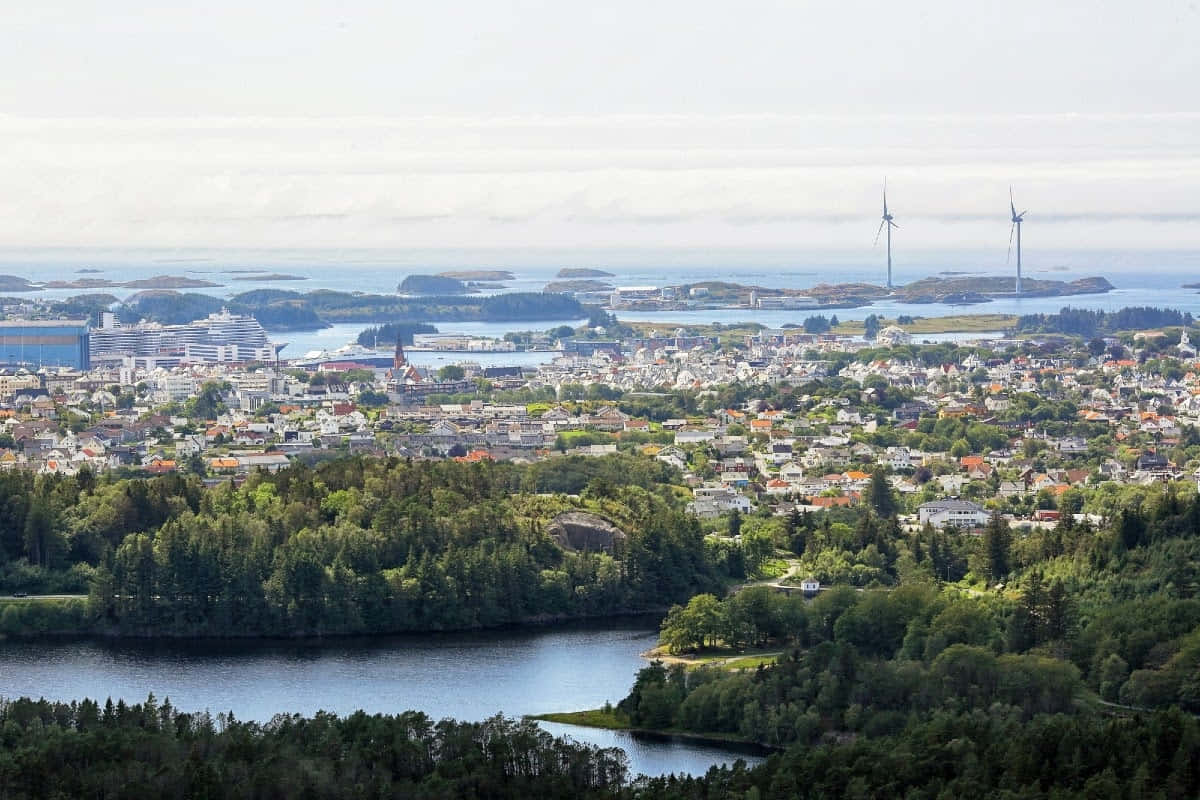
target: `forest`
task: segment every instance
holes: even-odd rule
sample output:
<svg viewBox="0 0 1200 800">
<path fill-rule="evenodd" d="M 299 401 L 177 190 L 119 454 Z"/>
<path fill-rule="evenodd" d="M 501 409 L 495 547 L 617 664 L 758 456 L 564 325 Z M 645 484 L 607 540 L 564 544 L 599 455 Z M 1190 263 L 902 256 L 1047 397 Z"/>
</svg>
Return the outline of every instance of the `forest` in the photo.
<svg viewBox="0 0 1200 800">
<path fill-rule="evenodd" d="M 668 606 L 660 641 L 670 653 L 775 652 L 759 666 L 739 669 L 652 662 L 640 671 L 627 697 L 607 712 L 626 726 L 758 742 L 777 751 L 760 767 L 713 768 L 706 776 L 630 779 L 619 754 L 558 741 L 523 722 L 435 723 L 418 714 L 285 717 L 259 724 L 175 710 L 152 699 L 141 705 L 13 701 L 0 706 L 0 794 L 16 797 L 62 795 L 218 797 L 507 796 L 670 798 L 761 797 L 1195 797 L 1200 783 L 1200 499 L 1190 483 L 1136 488 L 1106 501 L 1103 525 L 1069 521 L 1044 530 L 1012 531 L 998 516 L 980 536 L 897 526 L 895 497 L 875 486 L 863 508 L 769 518 L 751 514 L 738 522 L 745 552 L 736 554 L 681 513 L 672 470 L 649 459 L 620 456 L 525 465 L 344 459 L 208 488 L 195 477 L 114 478 L 0 475 L 0 577 L 10 591 L 18 581 L 85 582 L 87 601 L 5 601 L 0 626 L 8 634 L 87 632 L 115 635 L 294 635 L 450 628 Z M 849 579 L 810 600 L 759 586 L 725 592 L 746 571 L 745 557 L 764 531 L 773 545 L 814 568 L 846 562 Z M 546 522 L 566 508 L 601 513 L 631 535 L 617 556 L 566 551 L 544 534 Z"/>
<path fill-rule="evenodd" d="M 1056 333 L 1087 337 L 1111 334 L 1127 330 L 1141 330 L 1165 326 L 1192 326 L 1193 319 L 1190 313 L 1152 307 L 1127 307 L 1111 312 L 1063 307 L 1058 313 L 1021 315 L 1017 320 L 1015 331 L 1025 333 Z"/>
<path fill-rule="evenodd" d="M 143 703 L 80 701 L 68 704 L 22 699 L 0 703 L 0 796 L 7 798 L 81 797 L 160 798 L 451 798 L 597 798 L 613 796 L 628 787 L 625 753 L 554 738 L 529 722 L 496 717 L 479 722 L 435 721 L 417 711 L 385 716 L 358 712 L 343 718 L 321 712 L 309 718 L 281 714 L 264 724 L 236 720 L 232 714 L 187 713 L 151 696 Z"/>
<path fill-rule="evenodd" d="M 48 797 L 151 798 L 423 798 L 611 798 L 615 800 L 683 800 L 819 798 L 1165 798 L 1194 798 L 1200 789 L 1200 723 L 1177 711 L 1105 719 L 1046 713 L 1026 722 L 1002 707 L 970 712 L 940 712 L 910 723 L 901 733 L 852 737 L 790 748 L 751 770 L 741 761 L 696 777 L 630 778 L 624 753 L 553 737 L 530 722 L 495 717 L 476 723 L 433 720 L 417 711 L 390 715 L 278 715 L 267 723 L 245 722 L 228 715 L 180 711 L 151 695 L 142 703 L 79 701 L 68 704 L 21 699 L 0 704 L 0 795 L 17 800 Z"/>
<path fill-rule="evenodd" d="M 979 537 L 933 531 L 902 532 L 890 519 L 859 512 L 857 528 L 800 518 L 787 522 L 802 562 L 819 568 L 829 558 L 876 565 L 879 573 L 864 592 L 844 580 L 811 600 L 758 587 L 721 599 L 707 594 L 671 608 L 661 627 L 661 643 L 674 654 L 721 646 L 736 649 L 774 647 L 782 651 L 776 665 L 753 673 L 652 664 L 644 669 L 620 709 L 634 726 L 717 732 L 774 745 L 814 741 L 834 730 L 878 734 L 900 731 L 913 714 L 987 709 L 999 703 L 1025 720 L 1039 714 L 1072 712 L 1081 704 L 1114 703 L 1133 708 L 1178 708 L 1200 714 L 1200 498 L 1189 484 L 1149 487 L 1097 527 L 1069 522 L 1053 528 L 1018 534 L 997 515 Z M 1003 591 L 979 591 L 955 583 L 970 570 Z M 818 545 L 824 555 L 804 561 Z"/>
<path fill-rule="evenodd" d="M 415 334 L 431 334 L 438 333 L 437 327 L 426 323 L 398 322 L 368 327 L 359 333 L 356 338 L 357 343 L 365 347 L 381 347 L 386 349 L 398 342 L 406 346 L 413 344 Z"/>
<path fill-rule="evenodd" d="M 148 479 L 41 476 L 16 471 L 0 475 L 0 588 L 40 593 L 87 591 L 88 601 L 7 601 L 0 616 L 0 634 L 91 633 L 136 636 L 298 636 L 481 628 L 524 622 L 664 609 L 698 592 L 719 591 L 727 579 L 740 576 L 740 561 L 706 541 L 695 520 L 686 516 L 670 482 L 672 471 L 658 462 L 622 456 L 616 459 L 573 458 L 526 466 L 503 463 L 468 464 L 353 458 L 252 476 L 239 487 L 227 482 L 209 489 L 195 476 L 174 475 Z M 545 533 L 550 519 L 567 510 L 589 510 L 616 524 L 628 537 L 610 552 L 566 550 Z"/>
</svg>

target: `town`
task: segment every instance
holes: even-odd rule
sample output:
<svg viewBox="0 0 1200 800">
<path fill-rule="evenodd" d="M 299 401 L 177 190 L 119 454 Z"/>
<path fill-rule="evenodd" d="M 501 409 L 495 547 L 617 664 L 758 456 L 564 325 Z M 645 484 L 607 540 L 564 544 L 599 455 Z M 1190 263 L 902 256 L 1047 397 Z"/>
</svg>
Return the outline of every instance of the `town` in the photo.
<svg viewBox="0 0 1200 800">
<path fill-rule="evenodd" d="M 864 504 L 875 476 L 884 475 L 908 524 L 978 530 L 999 513 L 1018 526 L 1054 524 L 1063 514 L 1084 522 L 1080 487 L 1118 486 L 1200 478 L 1200 384 L 1196 351 L 1185 326 L 1091 338 L 1049 335 L 921 345 L 895 324 L 870 331 L 874 338 L 806 332 L 812 325 L 716 337 L 682 327 L 617 338 L 594 326 L 560 332 L 554 359 L 538 367 L 483 367 L 469 362 L 421 371 L 398 343 L 390 365 L 325 360 L 302 369 L 275 360 L 256 322 L 212 317 L 253 342 L 240 359 L 236 343 L 213 347 L 191 339 L 170 358 L 140 356 L 137 342 L 124 333 L 126 350 L 110 341 L 121 330 L 111 319 L 91 334 L 89 368 L 9 369 L 0 375 L 0 469 L 66 474 L 120 470 L 133 474 L 196 473 L 212 483 L 348 453 L 426 459 L 539 461 L 567 456 L 601 457 L 622 452 L 656 460 L 674 469 L 693 494 L 688 509 L 703 520 L 757 512 L 779 516 Z M 15 322 L 4 330 L 10 350 Z"/>
</svg>

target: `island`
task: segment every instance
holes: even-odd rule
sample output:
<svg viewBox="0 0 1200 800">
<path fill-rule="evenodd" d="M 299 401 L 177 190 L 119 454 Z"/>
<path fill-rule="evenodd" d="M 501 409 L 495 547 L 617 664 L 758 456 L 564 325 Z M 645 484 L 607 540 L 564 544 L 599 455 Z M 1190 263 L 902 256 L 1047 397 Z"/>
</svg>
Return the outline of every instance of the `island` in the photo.
<svg viewBox="0 0 1200 800">
<path fill-rule="evenodd" d="M 126 288 L 149 289 L 176 289 L 199 288 L 211 288 L 220 287 L 221 284 L 206 280 L 181 276 L 160 275 L 145 279 L 132 280 L 120 284 Z"/>
<path fill-rule="evenodd" d="M 628 294 L 619 289 L 614 290 L 609 309 L 647 311 L 735 308 L 790 310 L 854 308 L 871 305 L 885 299 L 903 303 L 922 304 L 941 303 L 951 305 L 978 303 L 1015 296 L 1015 276 L 978 276 L 947 277 L 943 276 L 925 278 L 903 286 L 891 288 L 871 283 L 857 282 L 835 284 L 823 283 L 804 289 L 770 287 L 712 280 L 679 285 L 648 293 L 643 288 Z M 1021 297 L 1061 297 L 1109 292 L 1115 287 L 1103 277 L 1090 277 L 1067 281 L 1027 277 L 1023 280 Z M 546 287 L 548 291 L 567 291 L 560 287 L 568 282 L 553 282 Z"/>
<path fill-rule="evenodd" d="M 561 268 L 556 275 L 557 278 L 571 279 L 578 278 L 593 278 L 614 277 L 614 274 L 603 270 L 591 268 Z"/>
<path fill-rule="evenodd" d="M 397 293 L 415 295 L 451 295 L 466 294 L 471 291 L 461 279 L 441 275 L 411 275 L 404 278 L 397 288 Z"/>
<path fill-rule="evenodd" d="M 53 280 L 45 282 L 41 288 L 46 289 L 81 289 L 118 288 L 124 286 L 123 283 L 101 278 L 81 278 L 70 280 Z"/>
<path fill-rule="evenodd" d="M 31 291 L 36 291 L 42 288 L 37 285 L 22 277 L 10 275 L 0 275 L 0 291 L 20 292 Z"/>
<path fill-rule="evenodd" d="M 515 276 L 511 271 L 505 270 L 454 270 L 437 273 L 437 277 L 450 278 L 466 281 L 510 281 L 515 280 Z"/>
<path fill-rule="evenodd" d="M 43 289 L 81 289 L 86 290 L 108 288 L 164 289 L 209 288 L 218 287 L 222 284 L 200 279 L 178 276 L 164 276 L 127 281 L 115 281 L 104 278 L 80 278 L 72 280 L 51 280 L 37 287 Z"/>
<path fill-rule="evenodd" d="M 293 281 L 303 281 L 309 279 L 305 276 L 301 276 L 282 273 L 270 273 L 268 274 L 261 274 L 243 275 L 230 279 L 236 281 L 253 281 L 270 282 Z"/>
<path fill-rule="evenodd" d="M 1015 296 L 1015 276 L 974 276 L 957 278 L 926 278 L 895 289 L 895 298 L 901 302 L 916 304 L 943 303 L 948 304 L 966 304 L 987 302 L 998 298 Z M 1105 293 L 1115 288 L 1104 277 L 1087 277 L 1068 282 L 1044 279 L 1023 278 L 1021 297 L 1053 297 Z"/>
<path fill-rule="evenodd" d="M 102 272 L 102 270 L 93 268 L 81 268 L 75 271 L 79 274 L 98 273 Z"/>
<path fill-rule="evenodd" d="M 232 313 L 254 316 L 265 327 L 272 330 L 317 330 L 336 323 L 360 322 L 378 325 L 381 320 L 401 320 L 417 322 L 456 322 L 477 321 L 494 322 L 584 319 L 590 311 L 577 300 L 564 294 L 533 292 L 512 292 L 489 295 L 482 294 L 407 296 L 346 292 L 324 289 L 302 292 L 287 289 L 262 287 L 223 298 L 207 294 L 160 291 L 140 292 L 126 299 L 129 318 L 145 318 L 169 324 L 189 322 L 225 307 Z"/>
</svg>

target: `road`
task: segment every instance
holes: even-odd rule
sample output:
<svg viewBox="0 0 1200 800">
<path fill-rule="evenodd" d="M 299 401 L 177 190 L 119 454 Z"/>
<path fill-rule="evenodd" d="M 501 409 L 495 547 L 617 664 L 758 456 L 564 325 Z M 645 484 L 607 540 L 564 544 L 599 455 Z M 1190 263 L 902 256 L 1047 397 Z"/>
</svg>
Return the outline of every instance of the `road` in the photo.
<svg viewBox="0 0 1200 800">
<path fill-rule="evenodd" d="M 0 595 L 0 601 L 9 600 L 50 600 L 81 599 L 86 600 L 89 595 L 83 594 L 41 594 L 20 596 L 9 594 L 7 595 Z"/>
<path fill-rule="evenodd" d="M 788 568 L 783 575 L 736 585 L 729 590 L 729 594 L 734 594 L 747 588 L 758 586 L 767 586 L 777 590 L 799 590 L 799 586 L 783 586 L 784 582 L 795 575 L 800 570 L 800 560 L 795 558 L 787 558 Z"/>
</svg>

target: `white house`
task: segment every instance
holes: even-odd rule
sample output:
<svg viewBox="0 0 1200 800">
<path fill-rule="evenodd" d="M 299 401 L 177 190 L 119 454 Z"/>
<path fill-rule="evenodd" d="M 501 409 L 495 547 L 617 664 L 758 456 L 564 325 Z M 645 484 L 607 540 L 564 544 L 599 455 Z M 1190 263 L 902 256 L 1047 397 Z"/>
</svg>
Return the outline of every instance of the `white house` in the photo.
<svg viewBox="0 0 1200 800">
<path fill-rule="evenodd" d="M 952 526 L 962 528 L 973 528 L 985 526 L 990 520 L 990 514 L 981 506 L 973 502 L 957 499 L 946 499 L 923 504 L 918 509 L 920 525 L 928 523 L 936 527 Z"/>
</svg>

